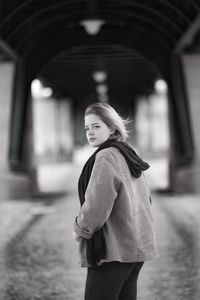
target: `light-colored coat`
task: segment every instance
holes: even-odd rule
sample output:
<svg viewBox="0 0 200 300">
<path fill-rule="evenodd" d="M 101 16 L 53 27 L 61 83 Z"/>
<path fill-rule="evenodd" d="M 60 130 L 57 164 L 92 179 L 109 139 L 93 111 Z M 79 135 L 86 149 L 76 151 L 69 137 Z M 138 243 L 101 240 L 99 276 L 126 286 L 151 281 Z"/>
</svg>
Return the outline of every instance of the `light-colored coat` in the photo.
<svg viewBox="0 0 200 300">
<path fill-rule="evenodd" d="M 82 267 L 88 267 L 86 256 L 86 239 L 90 239 L 95 231 L 103 226 L 103 229 L 106 242 L 106 259 L 101 261 L 101 263 L 107 261 L 134 262 L 144 261 L 153 259 L 158 256 L 156 243 L 156 239 L 150 201 L 150 192 L 145 180 L 143 172 L 139 178 L 132 177 L 125 159 L 119 151 L 119 150 L 113 147 L 109 147 L 97 153 L 95 162 L 85 195 L 85 201 L 80 210 L 79 215 L 74 225 L 74 230 L 81 238 L 79 244 L 81 263 Z"/>
</svg>

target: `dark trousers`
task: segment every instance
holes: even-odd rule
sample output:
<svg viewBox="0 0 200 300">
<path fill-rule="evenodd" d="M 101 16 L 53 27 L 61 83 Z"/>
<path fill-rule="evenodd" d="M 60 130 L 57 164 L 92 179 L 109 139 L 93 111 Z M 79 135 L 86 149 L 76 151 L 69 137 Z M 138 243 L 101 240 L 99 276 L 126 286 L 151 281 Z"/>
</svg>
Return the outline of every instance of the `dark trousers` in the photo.
<svg viewBox="0 0 200 300">
<path fill-rule="evenodd" d="M 107 262 L 100 266 L 88 268 L 86 283 L 85 292 L 85 300 L 136 300 L 137 296 L 137 281 L 139 273 L 144 262 L 131 263 L 111 262 Z"/>
</svg>

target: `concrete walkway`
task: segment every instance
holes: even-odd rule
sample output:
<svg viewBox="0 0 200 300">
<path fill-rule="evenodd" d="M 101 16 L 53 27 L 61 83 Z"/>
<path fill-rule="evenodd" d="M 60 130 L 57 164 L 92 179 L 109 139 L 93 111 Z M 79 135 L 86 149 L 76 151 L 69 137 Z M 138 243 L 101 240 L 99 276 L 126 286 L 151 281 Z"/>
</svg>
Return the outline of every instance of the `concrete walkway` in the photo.
<svg viewBox="0 0 200 300">
<path fill-rule="evenodd" d="M 83 300 L 86 270 L 79 267 L 77 245 L 71 236 L 74 219 L 78 211 L 79 206 L 76 188 L 79 168 L 75 166 L 70 170 L 66 186 L 68 193 L 60 198 L 29 199 L 19 200 L 0 201 L 0 280 L 0 300 L 33 300 L 37 299 L 46 300 Z M 140 274 L 138 288 L 138 300 L 200 300 L 200 260 L 199 256 L 200 250 L 200 237 L 199 233 L 200 225 L 200 196 L 184 195 L 163 195 L 153 194 L 153 209 L 157 231 L 160 251 L 160 259 L 146 263 Z"/>
</svg>

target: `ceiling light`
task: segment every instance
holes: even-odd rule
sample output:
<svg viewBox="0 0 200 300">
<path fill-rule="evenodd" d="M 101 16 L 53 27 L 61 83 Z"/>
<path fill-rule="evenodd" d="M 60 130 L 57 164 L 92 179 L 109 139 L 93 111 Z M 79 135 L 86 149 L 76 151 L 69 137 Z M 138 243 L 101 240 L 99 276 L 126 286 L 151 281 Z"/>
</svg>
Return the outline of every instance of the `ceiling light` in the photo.
<svg viewBox="0 0 200 300">
<path fill-rule="evenodd" d="M 108 91 L 108 86 L 104 84 L 100 84 L 96 86 L 96 90 L 98 94 L 103 95 L 105 95 Z"/>
<path fill-rule="evenodd" d="M 101 29 L 101 26 L 106 22 L 100 19 L 87 19 L 89 20 L 84 20 L 79 23 L 84 27 L 84 28 L 86 32 L 90 35 L 94 35 L 98 34 Z"/>
<path fill-rule="evenodd" d="M 104 82 L 107 78 L 107 73 L 104 71 L 96 71 L 92 74 L 94 81 L 97 81 L 95 82 L 100 83 Z"/>
<path fill-rule="evenodd" d="M 167 92 L 167 85 L 166 81 L 162 80 L 164 79 L 160 79 L 156 81 L 155 84 L 155 88 L 156 92 L 163 94 Z"/>
<path fill-rule="evenodd" d="M 53 94 L 53 90 L 49 87 L 44 87 L 42 83 L 39 79 L 34 79 L 31 84 L 31 93 L 33 98 L 48 98 Z"/>
<path fill-rule="evenodd" d="M 43 98 L 50 98 L 48 97 L 52 96 L 53 93 L 52 88 L 48 87 L 44 87 L 46 88 L 43 88 Z"/>
</svg>

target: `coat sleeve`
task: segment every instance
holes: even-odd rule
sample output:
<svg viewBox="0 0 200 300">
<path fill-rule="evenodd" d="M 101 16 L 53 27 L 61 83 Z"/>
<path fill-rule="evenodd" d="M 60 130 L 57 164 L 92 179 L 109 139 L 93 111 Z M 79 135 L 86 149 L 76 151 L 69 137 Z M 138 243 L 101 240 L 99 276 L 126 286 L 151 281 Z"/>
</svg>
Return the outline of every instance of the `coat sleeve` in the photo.
<svg viewBox="0 0 200 300">
<path fill-rule="evenodd" d="M 74 231 L 80 236 L 86 239 L 90 239 L 94 233 L 96 231 L 101 228 L 109 217 L 111 213 L 115 200 L 117 197 L 121 181 L 120 182 L 120 177 L 115 168 L 112 162 L 106 157 L 97 157 L 94 165 L 85 195 L 85 201 L 80 210 L 79 215 L 76 219 L 74 226 Z"/>
</svg>

